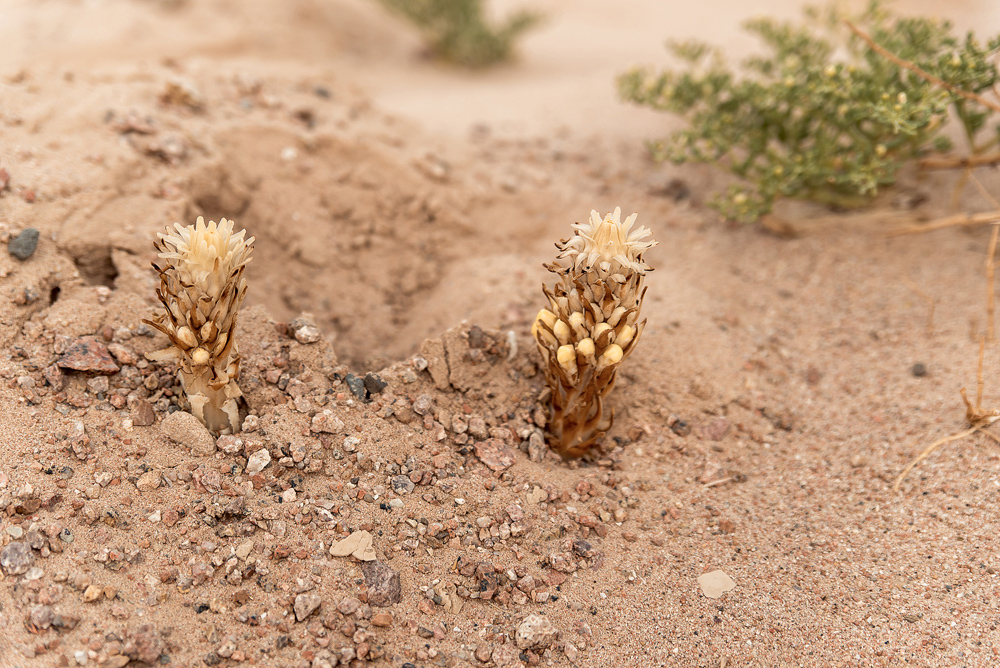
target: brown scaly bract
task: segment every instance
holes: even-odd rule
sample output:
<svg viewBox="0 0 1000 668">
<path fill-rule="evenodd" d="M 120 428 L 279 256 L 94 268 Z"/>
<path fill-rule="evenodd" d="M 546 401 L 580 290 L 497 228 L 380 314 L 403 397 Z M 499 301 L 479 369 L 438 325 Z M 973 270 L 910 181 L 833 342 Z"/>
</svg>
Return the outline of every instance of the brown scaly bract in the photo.
<svg viewBox="0 0 1000 668">
<path fill-rule="evenodd" d="M 244 239 L 245 229 L 234 235 L 232 221 L 209 222 L 207 227 L 200 216 L 195 226 L 183 227 L 176 222 L 173 230 L 158 234 L 159 239 L 155 244 L 162 262 L 153 265 L 160 275 L 161 284 L 156 294 L 166 310 L 144 321 L 167 335 L 173 345 L 146 356 L 153 361 L 175 361 L 179 366 L 179 377 L 193 413 L 215 435 L 239 432 L 241 424 L 238 401 L 243 396 L 238 386 L 240 358 L 235 338 L 238 311 L 246 294 L 246 282 L 243 277 L 245 265 L 250 261 L 254 238 Z"/>
<path fill-rule="evenodd" d="M 657 243 L 646 239 L 651 233 L 645 226 L 631 231 L 636 213 L 621 221 L 620 207 L 603 219 L 593 210 L 589 222 L 573 224 L 576 235 L 555 245 L 561 250 L 556 262 L 545 266 L 560 278 L 553 289 L 542 286 L 551 306 L 539 312 L 532 330 L 542 356 L 545 376 L 552 393 L 547 438 L 549 446 L 567 458 L 582 456 L 595 446 L 613 423 L 613 411 L 605 409 L 604 402 L 614 386 L 618 369 L 634 348 L 646 323 L 638 320 L 645 291 L 643 284 L 645 273 L 652 270 L 642 261 L 642 254 Z M 565 260 L 569 266 L 563 266 L 558 260 Z"/>
</svg>

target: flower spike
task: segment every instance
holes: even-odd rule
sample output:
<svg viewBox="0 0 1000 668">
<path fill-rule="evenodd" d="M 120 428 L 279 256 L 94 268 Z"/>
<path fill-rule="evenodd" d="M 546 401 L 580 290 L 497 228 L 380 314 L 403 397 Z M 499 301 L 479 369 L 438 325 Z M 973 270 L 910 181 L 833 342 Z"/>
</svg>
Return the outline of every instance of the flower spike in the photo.
<svg viewBox="0 0 1000 668">
<path fill-rule="evenodd" d="M 643 280 L 650 268 L 643 260 L 643 253 L 656 245 L 646 227 L 631 229 L 637 217 L 634 213 L 622 222 L 620 208 L 602 218 L 593 210 L 589 222 L 574 224 L 575 236 L 555 244 L 560 252 L 555 263 L 545 266 L 560 278 L 552 290 L 542 286 L 550 306 L 540 311 L 531 330 L 542 357 L 546 380 L 552 392 L 547 437 L 549 446 L 567 458 L 582 456 L 597 446 L 613 422 L 613 411 L 604 411 L 605 401 L 614 386 L 618 368 L 634 349 L 646 322 L 637 322 L 645 291 Z"/>
<path fill-rule="evenodd" d="M 245 229 L 234 234 L 232 221 L 206 222 L 199 216 L 195 225 L 183 227 L 178 223 L 159 235 L 155 244 L 161 263 L 153 265 L 161 277 L 157 295 L 165 310 L 144 321 L 165 334 L 173 345 L 145 356 L 152 361 L 172 361 L 178 364 L 180 380 L 193 414 L 215 434 L 238 433 L 241 423 L 239 404 L 242 394 L 238 386 L 240 358 L 234 335 L 238 312 L 246 294 L 245 266 L 251 260 L 254 238 L 245 239 Z"/>
</svg>

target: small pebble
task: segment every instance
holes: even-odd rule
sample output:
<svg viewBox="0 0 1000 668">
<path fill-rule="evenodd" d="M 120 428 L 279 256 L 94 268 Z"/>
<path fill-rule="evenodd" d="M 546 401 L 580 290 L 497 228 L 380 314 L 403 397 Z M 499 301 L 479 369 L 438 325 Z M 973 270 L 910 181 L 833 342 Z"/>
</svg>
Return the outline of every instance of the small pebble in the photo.
<svg viewBox="0 0 1000 668">
<path fill-rule="evenodd" d="M 19 541 L 14 541 L 9 544 L 0 551 L 0 565 L 8 575 L 19 575 L 26 572 L 32 565 L 34 561 L 34 556 L 27 542 Z"/>
<path fill-rule="evenodd" d="M 246 473 L 252 475 L 260 472 L 270 463 L 271 459 L 269 451 L 265 448 L 257 451 L 250 455 L 247 462 Z"/>
<path fill-rule="evenodd" d="M 369 395 L 380 394 L 388 385 L 383 379 L 377 375 L 369 372 L 364 377 L 364 385 Z"/>
<path fill-rule="evenodd" d="M 134 426 L 150 426 L 154 424 L 155 420 L 155 414 L 152 405 L 144 399 L 140 398 L 134 402 L 131 412 L 132 421 Z"/>
<path fill-rule="evenodd" d="M 235 555 L 240 559 L 246 559 L 249 555 L 253 549 L 254 544 L 252 540 L 248 540 L 243 542 L 240 546 L 236 548 Z"/>
<path fill-rule="evenodd" d="M 399 573 L 384 563 L 376 560 L 362 563 L 361 568 L 368 591 L 368 603 L 373 606 L 387 607 L 401 601 L 401 586 Z"/>
<path fill-rule="evenodd" d="M 189 448 L 195 453 L 201 455 L 212 455 L 216 449 L 216 444 L 207 428 L 192 414 L 182 411 L 177 411 L 166 416 L 162 421 L 161 425 L 164 432 L 170 439 Z"/>
<path fill-rule="evenodd" d="M 922 377 L 927 374 L 927 370 L 925 364 L 921 363 L 917 363 L 912 366 L 911 371 L 912 375 L 916 377 Z"/>
<path fill-rule="evenodd" d="M 295 617 L 297 621 L 301 622 L 319 608 L 322 600 L 319 595 L 310 593 L 304 593 L 296 596 L 293 605 Z"/>
<path fill-rule="evenodd" d="M 525 618 L 517 628 L 515 636 L 517 647 L 521 649 L 537 648 L 542 649 L 549 647 L 558 637 L 558 631 L 546 617 L 532 614 Z"/>
<path fill-rule="evenodd" d="M 119 371 L 119 367 L 111 357 L 105 345 L 92 336 L 84 336 L 71 343 L 64 354 L 57 362 L 58 367 L 79 371 L 92 372 L 103 374 L 114 374 Z"/>
<path fill-rule="evenodd" d="M 360 401 L 368 401 L 368 392 L 365 386 L 364 380 L 352 374 L 348 373 L 344 379 L 351 391 Z"/>
<path fill-rule="evenodd" d="M 136 486 L 139 491 L 145 493 L 151 492 L 158 488 L 160 484 L 160 473 L 153 471 L 149 471 L 140 476 L 136 483 Z"/>
<path fill-rule="evenodd" d="M 373 626 L 380 627 L 390 627 L 393 622 L 393 617 L 391 613 L 387 612 L 381 612 L 373 615 L 371 622 Z"/>
<path fill-rule="evenodd" d="M 318 342 L 321 337 L 321 333 L 319 329 L 312 325 L 304 325 L 294 331 L 294 336 L 297 341 L 303 344 L 310 344 Z"/>
<path fill-rule="evenodd" d="M 513 450 L 505 445 L 500 439 L 492 438 L 485 441 L 475 444 L 475 454 L 487 467 L 494 471 L 502 471 L 513 465 L 515 461 L 515 454 Z"/>
<path fill-rule="evenodd" d="M 399 494 L 408 494 L 413 491 L 415 486 L 408 476 L 401 475 L 393 477 L 391 483 L 394 491 Z M 403 505 L 401 501 L 399 505 Z"/>
<path fill-rule="evenodd" d="M 8 249 L 9 253 L 18 259 L 24 261 L 30 258 L 36 250 L 39 238 L 39 231 L 34 228 L 27 228 L 9 242 Z"/>
</svg>

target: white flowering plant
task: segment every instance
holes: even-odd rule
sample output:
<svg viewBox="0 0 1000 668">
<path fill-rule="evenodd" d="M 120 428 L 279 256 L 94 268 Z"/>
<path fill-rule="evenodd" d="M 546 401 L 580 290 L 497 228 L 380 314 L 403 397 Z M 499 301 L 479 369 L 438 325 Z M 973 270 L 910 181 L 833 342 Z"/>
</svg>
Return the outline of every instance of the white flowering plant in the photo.
<svg viewBox="0 0 1000 668">
<path fill-rule="evenodd" d="M 183 227 L 179 224 L 159 235 L 155 244 L 161 262 L 153 265 L 161 277 L 157 295 L 165 310 L 144 321 L 165 334 L 171 342 L 170 347 L 145 355 L 152 361 L 177 363 L 180 380 L 192 413 L 215 434 L 238 433 L 241 424 L 239 402 L 242 395 L 237 383 L 240 370 L 240 357 L 235 336 L 238 312 L 246 294 L 245 266 L 251 260 L 254 238 L 245 239 L 245 229 L 235 234 L 232 221 L 206 222 L 199 216 L 195 225 Z"/>
<path fill-rule="evenodd" d="M 550 390 L 550 408 L 547 429 L 548 446 L 567 458 L 579 457 L 600 446 L 600 440 L 612 425 L 614 412 L 604 404 L 614 385 L 620 364 L 632 353 L 646 323 L 638 320 L 645 292 L 644 277 L 651 268 L 643 261 L 643 253 L 656 245 L 646 227 L 632 229 L 637 213 L 622 221 L 620 207 L 603 217 L 593 210 L 589 222 L 573 224 L 575 235 L 556 244 L 559 251 L 556 262 L 545 266 L 559 278 L 554 288 L 542 287 L 550 305 L 538 313 L 531 330 L 543 360 L 543 371 Z"/>
</svg>

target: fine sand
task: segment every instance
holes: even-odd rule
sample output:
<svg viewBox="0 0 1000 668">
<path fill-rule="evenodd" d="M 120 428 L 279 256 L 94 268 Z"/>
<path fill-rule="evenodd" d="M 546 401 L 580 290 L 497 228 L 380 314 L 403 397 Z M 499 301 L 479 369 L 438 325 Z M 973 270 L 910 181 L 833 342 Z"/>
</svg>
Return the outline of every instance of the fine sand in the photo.
<svg viewBox="0 0 1000 668">
<path fill-rule="evenodd" d="M 41 231 L 36 252 L 25 262 L 0 251 L 0 591 L 0 666 L 367 666 L 993 666 L 1000 643 L 998 509 L 1000 445 L 986 433 L 947 443 L 914 468 L 896 493 L 895 478 L 925 446 L 968 428 L 959 390 L 975 395 L 979 341 L 988 333 L 985 227 L 890 237 L 889 228 L 951 214 L 955 175 L 908 173 L 872 212 L 847 216 L 798 205 L 778 211 L 800 235 L 725 224 L 704 204 L 726 179 L 707 166 L 657 166 L 642 147 L 677 121 L 617 102 L 612 77 L 637 62 L 665 63 L 664 39 L 695 36 L 749 51 L 737 28 L 750 5 L 714 0 L 680 10 L 674 3 L 547 0 L 547 22 L 525 38 L 519 61 L 485 73 L 468 74 L 425 59 L 414 31 L 367 0 L 7 0 L 0 5 L 0 165 L 11 177 L 0 197 L 0 234 L 5 245 L 26 227 Z M 654 231 L 643 338 L 621 371 L 606 452 L 587 462 L 564 462 L 538 445 L 544 418 L 539 359 L 529 332 L 556 242 L 593 209 L 606 213 L 618 205 Z M 257 239 L 239 337 L 250 418 L 245 433 L 206 444 L 174 417 L 180 390 L 172 372 L 142 359 L 166 340 L 141 322 L 156 309 L 153 239 L 166 225 L 199 217 L 233 219 Z M 923 2 L 900 9 L 942 13 L 985 34 L 1000 32 L 1000 10 L 992 1 Z M 372 534 L 375 562 L 331 555 L 330 546 L 359 530 Z M 985 347 L 983 409 L 1000 407 L 996 347 Z M 721 569 L 736 585 L 716 599 L 705 596 L 698 577 Z M 964 212 L 992 208 L 970 185 L 957 200 Z M 772 1 L 772 14 L 792 18 L 798 4 Z M 1000 198 L 1000 180 L 986 171 L 980 180 Z M 82 344 L 84 371 L 64 368 Z"/>
</svg>

